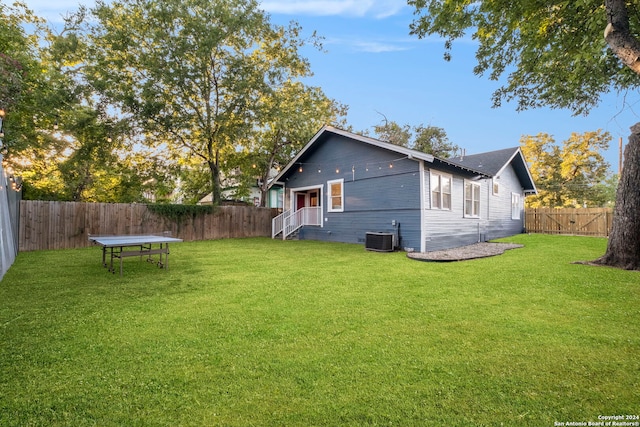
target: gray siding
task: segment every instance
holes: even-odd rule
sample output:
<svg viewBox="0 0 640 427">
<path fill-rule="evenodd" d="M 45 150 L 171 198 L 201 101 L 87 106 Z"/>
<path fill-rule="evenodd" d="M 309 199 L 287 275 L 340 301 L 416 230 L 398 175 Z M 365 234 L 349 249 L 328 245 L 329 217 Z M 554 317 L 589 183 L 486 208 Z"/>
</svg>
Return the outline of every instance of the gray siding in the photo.
<svg viewBox="0 0 640 427">
<path fill-rule="evenodd" d="M 487 239 L 492 239 L 510 236 L 523 232 L 524 226 L 524 194 L 520 183 L 512 167 L 508 165 L 496 181 L 499 187 L 498 195 L 491 194 L 489 198 L 490 209 L 489 214 L 489 220 L 487 232 Z M 513 220 L 511 207 L 512 193 L 516 193 L 520 195 L 520 220 Z"/>
<path fill-rule="evenodd" d="M 497 195 L 492 192 L 492 179 L 481 179 L 474 182 L 480 183 L 480 218 L 464 218 L 464 194 L 465 172 L 443 165 L 447 170 L 438 171 L 452 176 L 452 210 L 431 209 L 429 168 L 433 167 L 432 163 L 424 162 L 424 174 L 420 170 L 420 163 L 401 154 L 354 140 L 337 134 L 327 133 L 305 152 L 281 179 L 285 185 L 285 211 L 292 208 L 293 193 L 319 188 L 322 211 L 321 226 L 304 226 L 299 233 L 299 239 L 320 240 L 353 243 L 364 243 L 367 232 L 391 232 L 399 237 L 398 246 L 404 250 L 431 251 L 451 248 L 520 233 L 523 229 L 524 219 L 524 195 L 515 171 L 509 164 L 499 178 L 499 191 Z M 327 182 L 339 179 L 343 180 L 344 212 L 328 212 Z M 521 195 L 521 220 L 511 219 L 511 196 L 513 192 Z M 421 182 L 424 190 L 421 204 Z M 468 179 L 474 178 L 474 174 L 468 173 Z"/>
<path fill-rule="evenodd" d="M 310 157 L 300 160 L 300 164 L 294 168 L 285 181 L 288 204 L 292 189 L 321 186 L 321 203 L 323 207 L 323 217 L 322 226 L 306 226 L 299 232 L 299 238 L 304 239 L 332 241 L 351 243 L 364 243 L 366 232 L 390 232 L 399 234 L 399 247 L 420 250 L 420 178 L 418 162 L 380 148 L 368 146 L 337 135 L 333 135 L 318 145 Z M 344 212 L 327 212 L 327 181 L 344 179 Z"/>
<path fill-rule="evenodd" d="M 486 221 L 488 213 L 487 204 L 482 202 L 487 198 L 488 185 L 485 180 L 478 181 L 481 185 L 480 203 L 480 218 L 464 218 L 464 178 L 459 176 L 453 176 L 451 200 L 451 210 L 431 209 L 430 196 L 431 192 L 430 185 L 430 172 L 426 169 L 424 178 L 425 182 L 425 191 L 429 197 L 425 199 L 425 251 L 432 251 L 452 248 L 477 243 L 486 232 Z"/>
<path fill-rule="evenodd" d="M 492 189 L 492 179 L 482 179 L 477 181 L 480 185 L 480 218 L 464 218 L 464 178 L 459 176 L 453 176 L 452 191 L 452 209 L 448 210 L 431 209 L 430 196 L 431 195 L 429 170 L 425 171 L 424 181 L 425 201 L 424 225 L 425 229 L 425 251 L 432 251 L 452 248 L 521 233 L 523 229 L 523 210 L 524 196 L 518 180 L 512 168 L 508 166 L 499 178 L 499 194 L 494 195 Z M 515 220 L 511 219 L 511 201 L 512 191 L 521 195 L 521 220 Z"/>
</svg>

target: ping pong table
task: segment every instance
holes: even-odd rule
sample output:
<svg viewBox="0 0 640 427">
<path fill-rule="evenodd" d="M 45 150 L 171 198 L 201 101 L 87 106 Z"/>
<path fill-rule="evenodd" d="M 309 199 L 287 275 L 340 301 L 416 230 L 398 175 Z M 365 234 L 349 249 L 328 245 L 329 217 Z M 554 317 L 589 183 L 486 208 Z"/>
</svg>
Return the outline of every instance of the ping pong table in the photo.
<svg viewBox="0 0 640 427">
<path fill-rule="evenodd" d="M 115 274 L 114 262 L 114 258 L 120 259 L 120 275 L 123 276 L 123 258 L 127 257 L 138 256 L 141 258 L 146 255 L 149 262 L 154 262 L 152 255 L 159 255 L 158 267 L 168 269 L 169 247 L 169 243 L 183 242 L 181 239 L 158 235 L 114 235 L 110 236 L 89 236 L 89 241 L 102 246 L 102 262 L 103 266 L 108 268 L 108 271 Z M 107 251 L 109 254 L 109 264 L 107 264 Z M 155 249 L 152 245 L 158 245 Z"/>
</svg>

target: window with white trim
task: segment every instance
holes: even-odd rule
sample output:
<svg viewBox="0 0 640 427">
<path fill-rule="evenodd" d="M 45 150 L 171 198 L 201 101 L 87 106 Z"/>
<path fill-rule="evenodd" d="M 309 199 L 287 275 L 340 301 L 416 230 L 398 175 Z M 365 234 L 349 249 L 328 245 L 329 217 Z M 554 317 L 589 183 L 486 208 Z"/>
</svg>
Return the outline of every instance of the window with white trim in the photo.
<svg viewBox="0 0 640 427">
<path fill-rule="evenodd" d="M 521 195 L 517 193 L 512 193 L 512 199 L 511 201 L 512 211 L 511 215 L 512 219 L 516 220 L 520 220 L 521 218 Z"/>
<path fill-rule="evenodd" d="M 469 217 L 478 218 L 480 215 L 480 184 L 475 182 L 465 181 L 464 188 L 464 216 Z"/>
<path fill-rule="evenodd" d="M 493 178 L 492 181 L 492 194 L 497 196 L 498 194 L 499 196 L 499 187 L 500 189 L 499 183 L 496 178 Z"/>
<path fill-rule="evenodd" d="M 344 179 L 337 180 L 327 181 L 328 189 L 328 205 L 327 212 L 344 212 Z"/>
<path fill-rule="evenodd" d="M 431 171 L 430 176 L 431 200 L 431 208 L 436 209 L 451 210 L 451 198 L 452 176 Z"/>
</svg>

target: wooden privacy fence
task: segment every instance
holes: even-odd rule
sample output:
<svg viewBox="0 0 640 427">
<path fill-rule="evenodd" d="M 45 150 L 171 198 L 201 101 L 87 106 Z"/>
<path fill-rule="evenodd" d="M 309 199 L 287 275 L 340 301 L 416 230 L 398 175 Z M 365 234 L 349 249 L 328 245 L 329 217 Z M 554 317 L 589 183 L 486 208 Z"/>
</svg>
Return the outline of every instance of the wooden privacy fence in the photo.
<svg viewBox="0 0 640 427">
<path fill-rule="evenodd" d="M 122 204 L 34 201 L 22 201 L 20 205 L 19 250 L 24 251 L 75 248 L 89 246 L 88 235 L 117 235 L 154 234 L 170 232 L 172 236 L 188 241 L 227 238 L 271 236 L 271 220 L 276 214 L 273 209 L 247 206 L 226 206 L 216 207 L 212 213 L 185 216 L 178 220 L 173 219 L 154 213 L 144 204 Z"/>
<path fill-rule="evenodd" d="M 527 208 L 525 211 L 525 228 L 527 232 L 532 233 L 576 235 L 595 236 L 608 237 L 611 229 L 613 214 L 613 209 L 609 208 Z"/>
</svg>

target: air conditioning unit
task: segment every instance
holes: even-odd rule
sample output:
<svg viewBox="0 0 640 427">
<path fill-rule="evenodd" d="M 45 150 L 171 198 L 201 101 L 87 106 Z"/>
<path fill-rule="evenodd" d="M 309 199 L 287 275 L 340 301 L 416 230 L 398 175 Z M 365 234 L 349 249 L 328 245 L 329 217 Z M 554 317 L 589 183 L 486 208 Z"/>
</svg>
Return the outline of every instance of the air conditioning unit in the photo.
<svg viewBox="0 0 640 427">
<path fill-rule="evenodd" d="M 395 246 L 394 237 L 394 233 L 372 232 L 366 232 L 365 247 L 366 250 L 386 252 L 392 252 Z"/>
</svg>

